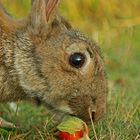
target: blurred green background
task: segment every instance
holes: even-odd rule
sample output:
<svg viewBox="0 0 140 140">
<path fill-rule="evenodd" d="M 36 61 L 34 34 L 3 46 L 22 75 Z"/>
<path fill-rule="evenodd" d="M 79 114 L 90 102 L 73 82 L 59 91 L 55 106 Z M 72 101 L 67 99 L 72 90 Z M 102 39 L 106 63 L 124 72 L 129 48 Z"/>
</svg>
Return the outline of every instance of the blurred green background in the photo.
<svg viewBox="0 0 140 140">
<path fill-rule="evenodd" d="M 101 0 L 62 0 L 60 4 L 59 9 L 64 16 L 69 20 L 74 27 L 79 29 L 95 40 L 100 46 L 104 56 L 105 61 L 108 80 L 109 87 L 108 100 L 108 112 L 104 118 L 96 124 L 96 130 L 97 136 L 99 140 L 140 140 L 140 0 L 107 0 L 109 1 Z M 35 125 L 30 130 L 17 135 L 17 132 L 11 132 L 5 130 L 5 135 L 1 134 L 1 138 L 7 137 L 15 139 L 19 136 L 18 138 L 25 139 L 46 139 L 46 132 L 48 135 L 48 129 L 37 125 L 40 122 L 46 122 L 44 110 L 42 113 L 42 108 L 37 109 L 29 104 L 19 103 L 18 105 L 20 109 L 18 114 L 13 113 L 8 105 L 0 105 L 0 111 L 6 112 L 3 116 L 14 123 L 18 123 L 28 129 L 28 125 Z M 5 6 L 8 11 L 16 18 L 21 18 L 27 15 L 29 11 L 30 7 L 30 0 L 0 0 Z M 94 139 L 94 135 L 91 131 L 91 139 Z M 28 135 L 25 135 L 31 131 L 34 131 Z"/>
</svg>

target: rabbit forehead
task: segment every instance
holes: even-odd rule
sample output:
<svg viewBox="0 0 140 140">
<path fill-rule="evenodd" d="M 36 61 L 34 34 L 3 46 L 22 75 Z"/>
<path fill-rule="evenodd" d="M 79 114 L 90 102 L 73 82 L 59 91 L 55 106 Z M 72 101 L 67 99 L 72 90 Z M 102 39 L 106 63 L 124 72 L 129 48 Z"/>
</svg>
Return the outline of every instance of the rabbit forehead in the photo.
<svg viewBox="0 0 140 140">
<path fill-rule="evenodd" d="M 85 51 L 87 47 L 87 45 L 85 43 L 81 42 L 75 42 L 65 48 L 68 53 L 71 52 L 69 53 L 78 52 L 85 52 Z"/>
<path fill-rule="evenodd" d="M 91 58 L 93 57 L 96 52 L 97 49 L 98 51 L 98 47 L 95 42 L 82 33 L 77 30 L 73 29 L 69 30 L 66 31 L 66 32 L 62 34 L 63 38 L 61 46 L 67 53 L 80 52 L 88 52 L 90 54 Z M 100 53 L 99 54 L 100 56 Z"/>
</svg>

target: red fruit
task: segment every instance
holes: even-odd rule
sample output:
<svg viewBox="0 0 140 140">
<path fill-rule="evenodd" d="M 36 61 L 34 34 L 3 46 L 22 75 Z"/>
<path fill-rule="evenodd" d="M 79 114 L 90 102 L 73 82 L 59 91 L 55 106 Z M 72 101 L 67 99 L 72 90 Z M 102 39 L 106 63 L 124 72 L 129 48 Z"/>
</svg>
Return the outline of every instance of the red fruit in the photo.
<svg viewBox="0 0 140 140">
<path fill-rule="evenodd" d="M 58 136 L 58 140 L 80 140 L 78 139 L 82 138 L 87 135 L 88 137 L 89 132 L 88 127 L 85 122 L 84 122 L 80 119 L 76 117 L 72 116 L 65 116 L 61 123 L 57 126 L 58 131 L 59 129 Z"/>
<path fill-rule="evenodd" d="M 84 133 L 84 129 L 79 130 L 81 131 L 77 131 L 73 134 L 67 133 L 69 132 L 64 132 L 60 131 L 58 136 L 59 138 L 59 140 L 78 140 L 83 137 Z"/>
</svg>

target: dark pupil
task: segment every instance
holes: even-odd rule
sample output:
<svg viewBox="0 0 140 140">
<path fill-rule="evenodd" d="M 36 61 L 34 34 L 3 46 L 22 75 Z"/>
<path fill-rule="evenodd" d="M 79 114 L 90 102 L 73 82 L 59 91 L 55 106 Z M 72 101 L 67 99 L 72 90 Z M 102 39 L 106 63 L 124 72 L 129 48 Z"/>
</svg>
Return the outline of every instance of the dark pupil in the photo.
<svg viewBox="0 0 140 140">
<path fill-rule="evenodd" d="M 81 53 L 75 53 L 71 55 L 69 61 L 70 65 L 71 65 L 76 68 L 78 68 L 82 67 L 85 61 L 85 55 Z"/>
</svg>

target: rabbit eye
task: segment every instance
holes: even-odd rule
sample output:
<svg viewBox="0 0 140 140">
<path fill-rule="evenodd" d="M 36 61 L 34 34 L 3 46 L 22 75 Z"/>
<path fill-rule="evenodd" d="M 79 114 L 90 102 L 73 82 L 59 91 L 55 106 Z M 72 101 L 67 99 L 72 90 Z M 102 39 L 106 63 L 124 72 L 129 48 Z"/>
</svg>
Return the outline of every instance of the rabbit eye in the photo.
<svg viewBox="0 0 140 140">
<path fill-rule="evenodd" d="M 81 68 L 84 64 L 86 59 L 84 54 L 77 52 L 78 53 L 74 53 L 70 55 L 69 60 L 69 64 L 72 66 L 76 68 Z"/>
</svg>

